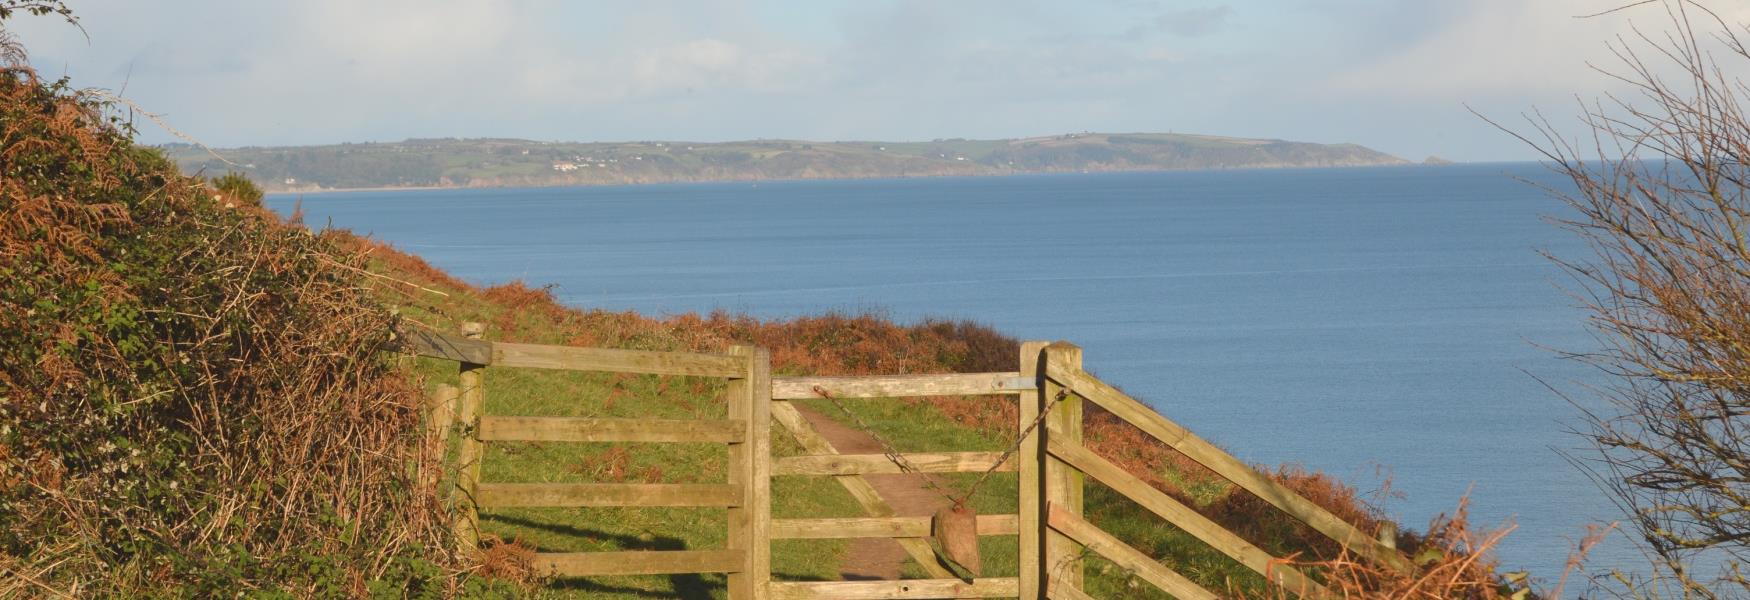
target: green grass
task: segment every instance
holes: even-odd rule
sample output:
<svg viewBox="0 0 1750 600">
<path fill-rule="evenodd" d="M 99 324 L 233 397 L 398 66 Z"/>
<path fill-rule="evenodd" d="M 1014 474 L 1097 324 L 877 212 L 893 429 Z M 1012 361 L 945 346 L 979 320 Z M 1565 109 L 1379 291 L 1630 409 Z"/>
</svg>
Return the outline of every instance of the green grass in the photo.
<svg viewBox="0 0 1750 600">
<path fill-rule="evenodd" d="M 486 414 L 686 419 L 720 419 L 726 414 L 721 380 L 495 368 L 486 369 Z M 544 551 L 668 550 L 721 548 L 725 540 L 724 509 L 650 508 L 598 508 L 594 509 L 505 509 L 482 511 L 482 532 L 509 540 L 516 539 Z M 723 482 L 728 454 L 722 445 L 672 444 L 491 443 L 482 465 L 484 482 Z M 1086 514 L 1089 521 L 1215 592 L 1263 585 L 1259 576 L 1096 482 L 1086 483 Z M 903 452 L 1003 451 L 1013 438 L 957 424 L 930 403 L 899 400 L 843 400 L 844 405 Z M 548 590 L 554 597 L 603 598 L 722 598 L 724 580 L 720 574 L 562 580 Z M 788 476 L 773 478 L 774 518 L 863 517 L 856 502 L 831 478 Z M 773 543 L 774 579 L 791 581 L 836 580 L 849 540 L 778 540 Z M 508 309 L 473 294 L 460 294 L 446 300 L 444 318 L 410 305 L 403 314 L 425 323 L 450 319 L 495 322 L 521 332 L 524 342 L 563 343 L 543 316 L 520 312 L 512 322 L 494 321 Z M 1094 556 L 1084 562 L 1088 590 L 1097 597 L 1166 598 L 1150 585 Z M 978 514 L 1008 514 L 1016 512 L 1016 476 L 999 472 L 982 485 L 971 501 Z M 992 536 L 979 540 L 986 576 L 1016 575 L 1016 538 Z M 456 364 L 420 358 L 417 370 L 431 385 L 456 382 Z M 795 456 L 804 452 L 782 427 L 773 424 L 774 456 Z M 1207 504 L 1229 492 L 1227 485 L 1187 486 L 1195 504 Z M 798 403 L 842 423 L 856 425 L 828 400 L 805 400 Z M 633 337 L 626 347 L 661 349 L 673 346 L 674 340 Z M 941 475 L 950 490 L 964 489 L 976 474 Z M 924 570 L 908 562 L 903 577 L 924 577 Z M 960 402 L 1013 401 L 1005 399 L 967 398 Z M 1184 480 L 1171 472 L 1160 474 L 1170 483 Z"/>
<path fill-rule="evenodd" d="M 486 369 L 486 414 L 677 419 L 711 419 L 725 416 L 720 380 L 490 368 Z M 526 509 L 482 510 L 482 533 L 522 542 L 544 552 L 710 549 L 724 546 L 725 509 L 654 508 Z M 728 453 L 718 444 L 490 443 L 482 467 L 483 482 L 588 482 L 711 483 L 724 481 Z M 1213 590 L 1224 590 L 1235 584 L 1254 589 L 1263 583 L 1255 574 L 1101 485 L 1090 481 L 1085 488 L 1088 520 Z M 1006 451 L 1011 440 L 951 422 L 930 404 L 891 400 L 843 400 L 844 405 L 903 452 Z M 594 578 L 556 581 L 548 593 L 558 597 L 619 598 L 723 598 L 723 576 L 703 575 Z M 787 476 L 774 478 L 774 518 L 863 516 L 853 499 L 828 477 Z M 773 543 L 774 579 L 790 581 L 836 580 L 848 540 L 778 540 Z M 1086 561 L 1087 588 L 1098 597 L 1168 598 L 1130 574 L 1095 556 Z M 999 472 L 979 487 L 971 502 L 979 514 L 1013 514 L 1016 510 L 1016 476 Z M 986 576 L 1007 577 L 1016 575 L 1017 541 L 1010 536 L 981 537 L 980 546 Z M 454 382 L 454 363 L 420 360 L 429 383 Z M 804 453 L 787 432 L 773 425 L 774 456 L 791 456 Z M 826 400 L 807 400 L 799 404 L 849 425 L 855 423 Z M 950 493 L 957 496 L 978 476 L 974 474 L 940 475 Z M 919 566 L 908 561 L 902 575 L 909 578 L 927 577 Z M 965 402 L 1008 400 L 970 399 Z"/>
</svg>

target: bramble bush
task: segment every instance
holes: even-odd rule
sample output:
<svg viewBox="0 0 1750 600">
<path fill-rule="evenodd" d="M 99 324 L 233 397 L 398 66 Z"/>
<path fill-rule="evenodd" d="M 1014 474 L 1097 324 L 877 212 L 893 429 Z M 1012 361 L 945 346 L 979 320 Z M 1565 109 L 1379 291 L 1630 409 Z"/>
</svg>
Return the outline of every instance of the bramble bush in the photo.
<svg viewBox="0 0 1750 600">
<path fill-rule="evenodd" d="M 301 227 L 286 226 L 259 206 L 260 192 L 238 175 L 210 183 L 183 175 L 155 150 L 133 145 L 131 127 L 111 114 L 102 100 L 17 67 L 0 70 L 0 573 L 0 596 L 56 590 L 82 595 L 209 596 L 262 592 L 300 596 L 435 596 L 453 594 L 458 569 L 441 549 L 449 548 L 435 491 L 419 487 L 419 471 L 436 467 L 420 439 L 419 389 L 384 352 L 395 319 L 360 283 L 359 258 Z"/>
</svg>

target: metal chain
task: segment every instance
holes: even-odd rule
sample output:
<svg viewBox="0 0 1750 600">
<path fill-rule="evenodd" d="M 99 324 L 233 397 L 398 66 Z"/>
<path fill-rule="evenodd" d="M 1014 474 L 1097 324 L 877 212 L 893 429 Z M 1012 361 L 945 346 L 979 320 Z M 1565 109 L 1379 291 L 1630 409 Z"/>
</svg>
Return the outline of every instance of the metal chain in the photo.
<svg viewBox="0 0 1750 600">
<path fill-rule="evenodd" d="M 957 506 L 963 505 L 993 473 L 1010 459 L 1018 451 L 1024 440 L 1040 426 L 1053 408 L 1070 394 L 1067 390 L 1060 390 L 1034 420 L 1019 433 L 1009 448 L 968 487 L 960 497 L 952 496 L 923 471 L 914 464 L 890 442 L 880 435 L 864 420 L 821 386 L 813 386 L 812 391 L 818 396 L 828 400 L 882 447 L 884 455 L 904 472 L 923 476 L 926 486 Z"/>
</svg>

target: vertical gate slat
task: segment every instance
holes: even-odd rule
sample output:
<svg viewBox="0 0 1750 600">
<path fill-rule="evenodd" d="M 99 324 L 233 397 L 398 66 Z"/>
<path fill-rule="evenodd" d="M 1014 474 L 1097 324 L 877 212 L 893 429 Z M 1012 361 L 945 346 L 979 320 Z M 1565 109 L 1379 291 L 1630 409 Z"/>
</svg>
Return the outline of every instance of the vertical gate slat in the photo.
<svg viewBox="0 0 1750 600">
<path fill-rule="evenodd" d="M 468 558 L 478 551 L 479 534 L 477 505 L 475 501 L 480 475 L 480 465 L 483 454 L 483 444 L 478 436 L 479 423 L 484 397 L 484 365 L 464 362 L 459 365 L 458 384 L 460 396 L 456 419 L 464 425 L 458 456 L 457 494 L 453 529 L 460 556 Z M 483 335 L 484 325 L 479 323 L 464 323 L 463 332 L 468 339 L 478 339 Z"/>
<path fill-rule="evenodd" d="M 1047 379 L 1043 386 L 1042 400 L 1047 406 L 1056 401 L 1045 421 L 1048 426 L 1036 434 L 1046 446 L 1057 443 L 1078 448 L 1082 443 L 1082 399 L 1054 381 Z M 1045 504 L 1077 517 L 1083 515 L 1083 473 L 1048 453 L 1042 453 Z M 1064 586 L 1079 589 L 1084 587 L 1083 545 L 1058 531 L 1047 529 L 1042 557 L 1048 577 L 1059 582 Z M 1066 364 L 1080 370 L 1082 363 L 1081 348 L 1066 342 L 1056 342 L 1045 348 L 1046 364 Z M 1061 400 L 1057 400 L 1058 394 L 1065 394 Z"/>
<path fill-rule="evenodd" d="M 1044 523 L 1043 483 L 1041 467 L 1044 451 L 1037 433 L 1022 440 L 1016 459 L 1018 471 L 1018 578 L 1019 598 L 1037 600 L 1044 597 L 1045 577 L 1042 558 Z M 1022 392 L 1018 405 L 1018 428 L 1024 428 L 1038 418 L 1044 397 L 1043 377 L 1038 376 L 1043 363 L 1042 353 L 1048 342 L 1040 341 L 1025 341 L 1020 346 L 1019 369 L 1021 377 L 1034 379 L 1038 384 L 1034 390 Z"/>
</svg>

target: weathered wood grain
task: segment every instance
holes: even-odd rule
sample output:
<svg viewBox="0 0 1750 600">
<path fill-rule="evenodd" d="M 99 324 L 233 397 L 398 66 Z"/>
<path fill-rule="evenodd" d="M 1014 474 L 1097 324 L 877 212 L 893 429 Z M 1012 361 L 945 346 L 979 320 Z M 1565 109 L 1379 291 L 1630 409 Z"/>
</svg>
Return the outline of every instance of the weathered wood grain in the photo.
<svg viewBox="0 0 1750 600">
<path fill-rule="evenodd" d="M 836 454 L 837 450 L 804 418 L 790 401 L 772 401 L 771 412 L 773 419 L 788 430 L 805 451 L 818 455 L 827 454 Z M 861 476 L 852 475 L 834 477 L 863 509 L 867 517 L 892 517 L 897 513 L 880 495 L 873 485 Z M 921 538 L 895 538 L 896 543 L 933 578 L 950 578 L 956 576 L 938 561 L 928 542 Z"/>
<path fill-rule="evenodd" d="M 489 365 L 492 359 L 492 343 L 466 337 L 449 335 L 417 328 L 407 328 L 396 332 L 396 344 L 401 351 L 417 355 L 479 365 Z"/>
<path fill-rule="evenodd" d="M 889 456 L 878 454 L 863 455 L 812 455 L 777 458 L 773 460 L 772 471 L 773 476 L 889 474 L 904 472 Z M 997 472 L 1013 472 L 1015 468 L 1013 459 L 999 463 L 1002 457 L 1000 452 L 947 452 L 943 453 L 907 453 L 903 456 L 921 473 L 981 473 L 994 467 Z"/>
<path fill-rule="evenodd" d="M 920 396 L 944 396 L 1017 394 L 1028 388 L 1018 382 L 1019 372 L 995 373 L 906 375 L 840 377 L 778 377 L 773 380 L 773 398 L 783 400 L 819 398 L 816 388 L 825 390 L 835 398 L 896 398 Z"/>
<path fill-rule="evenodd" d="M 1333 598 L 1329 591 L 1294 568 L 1278 561 L 1273 556 L 1187 506 L 1144 482 L 1123 469 L 1084 447 L 1063 445 L 1054 441 L 1048 448 L 1050 453 L 1123 495 L 1224 554 L 1286 589 L 1308 598 Z"/>
<path fill-rule="evenodd" d="M 1060 383 L 1048 379 L 1043 382 L 1044 399 L 1051 412 L 1045 417 L 1043 431 L 1038 433 L 1043 445 L 1057 444 L 1080 447 L 1083 436 L 1083 407 L 1081 397 L 1066 392 Z M 1083 514 L 1084 502 L 1083 474 L 1050 454 L 1043 454 L 1044 503 L 1079 517 Z M 1067 557 L 1077 557 L 1083 554 L 1083 547 L 1067 536 L 1048 530 L 1045 534 L 1045 545 L 1042 555 L 1050 576 L 1066 587 L 1084 588 L 1084 562 L 1077 560 L 1064 562 Z M 1050 344 L 1043 350 L 1048 362 L 1073 366 L 1079 370 L 1082 363 L 1082 350 L 1075 345 L 1061 341 Z"/>
<path fill-rule="evenodd" d="M 1288 514 L 1300 520 L 1363 557 L 1403 572 L 1412 572 L 1413 568 L 1405 557 L 1354 526 L 1270 479 L 1234 457 L 1113 387 L 1082 371 L 1079 366 L 1051 359 L 1048 376 L 1072 389 L 1077 394 L 1094 402 L 1120 418 L 1135 425 L 1164 443 Z"/>
<path fill-rule="evenodd" d="M 795 582 L 773 582 L 770 586 L 772 600 L 895 600 L 965 598 L 1015 598 L 1018 592 L 1017 581 L 1013 578 L 984 578 L 974 580 L 970 583 L 957 579 L 939 579 L 880 581 Z"/>
<path fill-rule="evenodd" d="M 740 443 L 747 436 L 748 422 L 743 420 L 668 420 L 660 419 L 485 416 L 481 418 L 480 437 L 483 441 L 600 442 Z"/>
<path fill-rule="evenodd" d="M 462 556 L 472 556 L 478 549 L 479 538 L 477 489 L 480 480 L 481 464 L 484 454 L 483 442 L 479 438 L 479 421 L 484 400 L 484 373 L 486 366 L 482 363 L 460 362 L 458 377 L 459 398 L 456 418 L 464 428 L 457 455 L 456 508 L 453 532 Z M 464 323 L 463 332 L 470 340 L 477 340 L 483 333 L 485 325 L 478 323 Z"/>
<path fill-rule="evenodd" d="M 746 376 L 746 361 L 740 358 L 716 354 L 641 351 L 509 343 L 498 342 L 492 345 L 492 366 L 665 375 L 740 378 Z"/>
<path fill-rule="evenodd" d="M 1095 600 L 1093 597 L 1079 589 L 1065 585 L 1058 581 L 1054 580 L 1048 582 L 1047 597 L 1053 600 Z"/>
<path fill-rule="evenodd" d="M 610 576 L 733 572 L 743 568 L 746 559 L 745 552 L 737 550 L 700 550 L 696 551 L 640 551 L 553 553 L 537 553 L 531 563 L 537 573 L 568 577 Z"/>
<path fill-rule="evenodd" d="M 772 522 L 772 539 L 825 539 L 926 537 L 931 535 L 931 516 L 887 517 L 776 519 Z M 1016 515 L 1008 514 L 977 515 L 977 535 L 984 536 L 1016 535 L 1017 531 Z"/>
<path fill-rule="evenodd" d="M 621 506 L 660 507 L 730 507 L 743 505 L 743 486 L 726 484 L 618 484 L 600 483 L 578 484 L 543 483 L 494 483 L 479 485 L 475 498 L 480 507 L 598 507 Z"/>
<path fill-rule="evenodd" d="M 1181 575 L 1103 531 L 1062 507 L 1051 504 L 1048 508 L 1048 524 L 1053 531 L 1059 532 L 1153 585 L 1181 600 L 1217 600 L 1217 596 Z"/>
<path fill-rule="evenodd" d="M 1018 540 L 1018 581 L 1019 597 L 1031 600 L 1041 597 L 1047 580 L 1042 557 L 1045 530 L 1042 462 L 1044 457 L 1040 434 L 1033 434 L 1023 438 L 1017 452 L 1018 485 L 1017 518 Z M 1042 366 L 1043 352 L 1048 343 L 1043 341 L 1025 341 L 1020 344 L 1019 359 L 1020 376 L 1035 380 L 1035 390 L 1023 392 L 1019 398 L 1017 431 L 1036 421 L 1044 404 L 1043 391 L 1038 383 Z"/>
<path fill-rule="evenodd" d="M 770 357 L 766 350 L 750 346 L 734 346 L 728 355 L 745 363 L 741 368 L 746 377 L 729 381 L 726 391 L 728 418 L 750 424 L 743 432 L 744 436 L 728 447 L 727 482 L 743 489 L 747 502 L 727 511 L 727 548 L 743 552 L 744 563 L 727 577 L 728 600 L 762 600 L 769 597 L 771 506 L 770 475 L 771 470 L 770 425 Z"/>
</svg>

